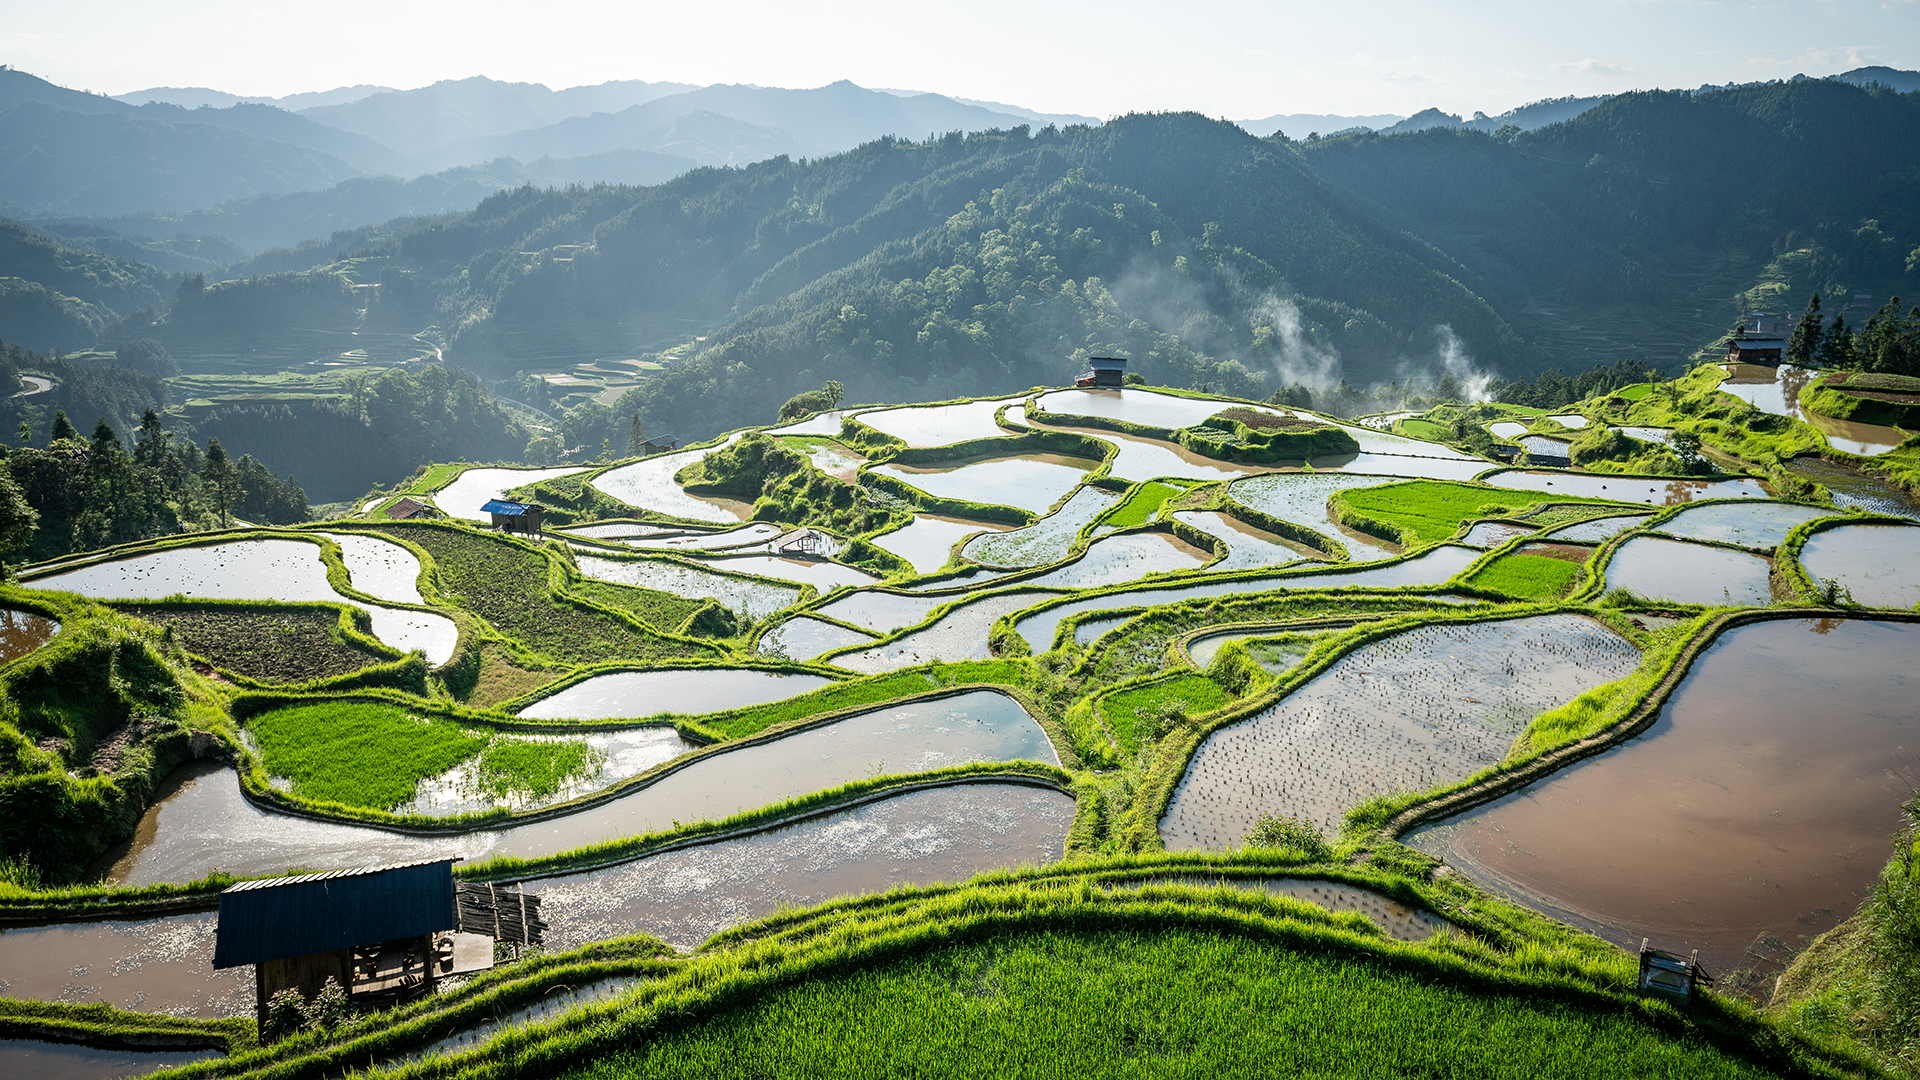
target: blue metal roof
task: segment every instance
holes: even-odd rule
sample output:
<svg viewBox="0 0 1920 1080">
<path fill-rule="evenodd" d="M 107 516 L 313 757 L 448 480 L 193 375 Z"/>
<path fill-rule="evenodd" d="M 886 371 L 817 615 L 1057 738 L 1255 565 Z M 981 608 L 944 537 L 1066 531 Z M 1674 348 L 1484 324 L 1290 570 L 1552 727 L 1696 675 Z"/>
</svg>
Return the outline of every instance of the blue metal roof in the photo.
<svg viewBox="0 0 1920 1080">
<path fill-rule="evenodd" d="M 1112 370 L 1123 369 L 1128 362 L 1126 358 L 1098 357 L 1090 357 L 1088 362 L 1094 370 Z"/>
<path fill-rule="evenodd" d="M 480 509 L 484 512 L 508 516 L 520 516 L 524 514 L 531 508 L 529 504 L 524 504 L 496 499 L 487 501 Z"/>
<path fill-rule="evenodd" d="M 220 969 L 417 936 L 455 928 L 454 885 L 450 868 L 455 859 L 445 858 L 414 863 L 356 869 L 240 883 L 221 892 L 213 967 Z"/>
</svg>

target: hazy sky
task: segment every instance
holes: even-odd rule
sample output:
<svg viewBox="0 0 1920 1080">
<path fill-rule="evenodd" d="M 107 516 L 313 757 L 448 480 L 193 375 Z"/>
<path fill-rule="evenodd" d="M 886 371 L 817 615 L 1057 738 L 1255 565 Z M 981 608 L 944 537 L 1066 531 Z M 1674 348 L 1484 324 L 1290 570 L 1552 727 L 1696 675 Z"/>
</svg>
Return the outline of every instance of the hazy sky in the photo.
<svg viewBox="0 0 1920 1080">
<path fill-rule="evenodd" d="M 1281 112 L 1410 113 L 1426 107 L 1493 113 L 1543 97 L 1832 73 L 1867 64 L 1920 68 L 1920 4 L 1912 0 L 1783 0 L 1767 3 L 1624 0 L 1261 3 L 1244 0 L 1122 0 L 919 2 L 912 0 L 738 0 L 728 3 L 329 0 L 325 4 L 256 0 L 0 0 L 0 60 L 72 88 L 121 93 L 157 85 L 204 86 L 247 95 L 273 96 L 364 82 L 406 88 L 477 74 L 560 87 L 619 79 L 809 87 L 844 78 L 865 86 L 911 88 L 1103 117 L 1134 110 L 1191 109 L 1218 116 L 1253 118 Z"/>
</svg>

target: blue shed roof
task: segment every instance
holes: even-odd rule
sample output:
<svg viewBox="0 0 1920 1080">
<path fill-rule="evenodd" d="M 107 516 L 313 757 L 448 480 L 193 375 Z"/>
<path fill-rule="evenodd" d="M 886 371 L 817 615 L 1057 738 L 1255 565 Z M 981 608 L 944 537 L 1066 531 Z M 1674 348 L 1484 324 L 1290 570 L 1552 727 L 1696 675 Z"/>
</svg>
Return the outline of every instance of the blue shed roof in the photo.
<svg viewBox="0 0 1920 1080">
<path fill-rule="evenodd" d="M 1126 358 L 1100 357 L 1090 357 L 1088 362 L 1093 370 L 1108 370 L 1123 369 L 1128 362 Z"/>
<path fill-rule="evenodd" d="M 213 967 L 220 969 L 411 937 L 455 928 L 455 907 L 451 858 L 244 882 L 221 892 Z"/>
<path fill-rule="evenodd" d="M 496 499 L 487 501 L 480 509 L 484 512 L 508 516 L 520 516 L 524 514 L 531 508 L 529 504 L 525 504 Z"/>
</svg>

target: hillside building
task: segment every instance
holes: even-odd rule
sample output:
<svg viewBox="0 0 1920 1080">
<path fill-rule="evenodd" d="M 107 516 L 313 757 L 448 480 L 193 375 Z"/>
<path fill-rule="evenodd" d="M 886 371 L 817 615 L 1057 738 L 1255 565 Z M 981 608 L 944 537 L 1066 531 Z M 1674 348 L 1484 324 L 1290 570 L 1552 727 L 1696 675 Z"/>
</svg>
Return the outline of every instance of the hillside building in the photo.
<svg viewBox="0 0 1920 1080">
<path fill-rule="evenodd" d="M 1727 362 L 1735 363 L 1777 365 L 1782 362 L 1787 344 L 1786 339 L 1772 337 L 1735 339 L 1728 343 Z"/>
<path fill-rule="evenodd" d="M 544 509 L 540 504 L 527 504 L 497 499 L 484 503 L 480 510 L 490 514 L 492 526 L 506 532 L 518 532 L 530 535 L 537 535 L 541 532 Z"/>
<path fill-rule="evenodd" d="M 1128 361 L 1124 358 L 1102 357 L 1089 357 L 1089 370 L 1075 380 L 1076 387 L 1087 388 L 1121 388 L 1124 384 L 1125 372 Z"/>
</svg>

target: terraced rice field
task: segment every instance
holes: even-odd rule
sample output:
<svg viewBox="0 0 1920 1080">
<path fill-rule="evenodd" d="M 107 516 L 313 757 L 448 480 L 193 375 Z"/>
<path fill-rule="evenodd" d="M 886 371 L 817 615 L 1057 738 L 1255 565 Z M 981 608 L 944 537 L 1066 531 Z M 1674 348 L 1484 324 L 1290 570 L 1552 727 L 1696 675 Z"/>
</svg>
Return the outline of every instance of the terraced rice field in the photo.
<svg viewBox="0 0 1920 1080">
<path fill-rule="evenodd" d="M 1039 566 L 1058 561 L 1067 556 L 1080 530 L 1118 503 L 1122 496 L 1098 488 L 1082 487 L 1059 509 L 1030 526 L 973 538 L 961 551 L 967 559 L 990 566 L 1019 568 Z"/>
<path fill-rule="evenodd" d="M 1195 753 L 1160 824 L 1160 834 L 1170 850 L 1224 850 L 1239 846 L 1261 813 L 1294 816 L 1336 835 L 1344 812 L 1373 796 L 1458 781 L 1500 760 L 1533 717 L 1605 682 L 1625 677 L 1639 663 L 1639 651 L 1608 628 L 1579 616 L 1553 615 L 1497 622 L 1423 628 L 1360 647 L 1270 709 L 1212 733 Z"/>
</svg>

